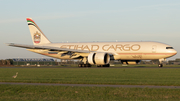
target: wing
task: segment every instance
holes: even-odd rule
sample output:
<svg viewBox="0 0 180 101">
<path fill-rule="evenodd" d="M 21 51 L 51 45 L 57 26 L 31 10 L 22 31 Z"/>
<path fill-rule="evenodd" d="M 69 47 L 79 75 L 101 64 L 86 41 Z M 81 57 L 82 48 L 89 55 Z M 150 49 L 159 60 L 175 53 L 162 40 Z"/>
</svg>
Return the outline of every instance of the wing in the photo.
<svg viewBox="0 0 180 101">
<path fill-rule="evenodd" d="M 85 56 L 92 52 L 93 52 L 95 51 L 80 50 L 70 49 L 55 47 L 48 46 L 38 45 L 29 45 L 19 44 L 11 43 L 7 43 L 8 46 L 18 47 L 22 48 L 31 49 L 37 49 L 48 50 L 50 52 L 57 52 L 61 54 L 61 56 L 68 55 L 71 57 L 69 58 L 82 58 L 85 54 Z M 81 55 L 82 54 L 84 55 Z"/>
<path fill-rule="evenodd" d="M 55 54 L 53 53 L 60 55 L 61 55 L 61 57 L 67 56 L 71 59 L 80 59 L 84 57 L 87 57 L 90 53 L 94 52 L 96 53 L 97 51 L 80 50 L 71 49 L 63 48 L 55 47 L 40 45 L 29 45 L 19 44 L 11 43 L 7 43 L 8 46 L 10 46 L 24 48 L 28 49 L 30 51 L 38 53 L 44 55 L 48 55 L 43 53 L 41 53 L 33 50 L 45 50 L 49 51 L 46 53 L 51 54 Z M 107 52 L 111 57 L 118 54 L 115 53 L 111 53 Z"/>
<path fill-rule="evenodd" d="M 95 52 L 93 51 L 79 50 L 71 49 L 61 48 L 55 47 L 45 46 L 31 45 L 15 44 L 16 43 L 8 43 L 7 45 L 9 46 L 18 47 L 30 49 L 46 49 L 50 51 L 66 51 L 73 52 L 82 53 L 86 53 Z"/>
</svg>

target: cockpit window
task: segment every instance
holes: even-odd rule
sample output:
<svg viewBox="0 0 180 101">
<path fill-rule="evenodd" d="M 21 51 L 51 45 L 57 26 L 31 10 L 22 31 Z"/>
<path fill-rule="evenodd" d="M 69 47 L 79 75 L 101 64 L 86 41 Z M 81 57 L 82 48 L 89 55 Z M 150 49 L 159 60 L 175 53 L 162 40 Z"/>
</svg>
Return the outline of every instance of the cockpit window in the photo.
<svg viewBox="0 0 180 101">
<path fill-rule="evenodd" d="M 173 49 L 173 47 L 166 47 L 166 49 Z"/>
</svg>

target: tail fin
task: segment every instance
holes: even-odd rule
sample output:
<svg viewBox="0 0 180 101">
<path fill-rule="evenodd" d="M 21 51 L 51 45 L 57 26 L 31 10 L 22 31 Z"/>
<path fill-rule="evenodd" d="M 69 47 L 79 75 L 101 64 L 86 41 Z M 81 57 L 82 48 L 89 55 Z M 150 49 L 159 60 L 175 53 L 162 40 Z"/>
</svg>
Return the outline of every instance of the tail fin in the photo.
<svg viewBox="0 0 180 101">
<path fill-rule="evenodd" d="M 51 43 L 43 33 L 37 25 L 32 19 L 33 18 L 27 18 L 26 17 L 27 21 L 31 35 L 32 39 L 34 45 L 42 44 Z"/>
</svg>

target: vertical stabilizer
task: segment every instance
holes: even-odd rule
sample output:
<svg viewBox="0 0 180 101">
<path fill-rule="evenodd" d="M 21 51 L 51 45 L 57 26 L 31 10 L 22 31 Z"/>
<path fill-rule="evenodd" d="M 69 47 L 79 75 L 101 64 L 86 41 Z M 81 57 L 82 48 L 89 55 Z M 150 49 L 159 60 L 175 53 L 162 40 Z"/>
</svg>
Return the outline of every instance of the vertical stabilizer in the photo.
<svg viewBox="0 0 180 101">
<path fill-rule="evenodd" d="M 32 39 L 34 45 L 44 44 L 49 43 L 51 43 L 43 33 L 37 25 L 32 19 L 33 18 L 27 18 L 26 17 L 27 21 L 31 35 Z"/>
</svg>

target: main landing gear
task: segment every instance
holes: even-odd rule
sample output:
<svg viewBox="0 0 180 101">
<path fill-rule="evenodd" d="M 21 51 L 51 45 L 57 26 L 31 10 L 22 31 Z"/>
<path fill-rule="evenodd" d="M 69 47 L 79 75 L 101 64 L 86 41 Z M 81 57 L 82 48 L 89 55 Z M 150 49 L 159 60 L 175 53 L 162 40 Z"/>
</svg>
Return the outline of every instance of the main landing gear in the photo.
<svg viewBox="0 0 180 101">
<path fill-rule="evenodd" d="M 78 67 L 91 67 L 92 65 L 88 63 L 87 58 L 85 56 L 80 62 L 78 65 Z M 97 65 L 97 67 L 110 67 L 110 64 L 105 64 L 107 65 Z"/>
<path fill-rule="evenodd" d="M 110 64 L 105 64 L 107 65 L 97 65 L 97 67 L 110 67 Z"/>
<path fill-rule="evenodd" d="M 80 63 L 79 62 L 78 67 L 91 67 L 91 65 L 89 64 Z"/>
<path fill-rule="evenodd" d="M 78 65 L 78 67 L 91 67 L 91 64 L 89 64 L 86 57 L 84 57 L 80 62 Z"/>
</svg>

